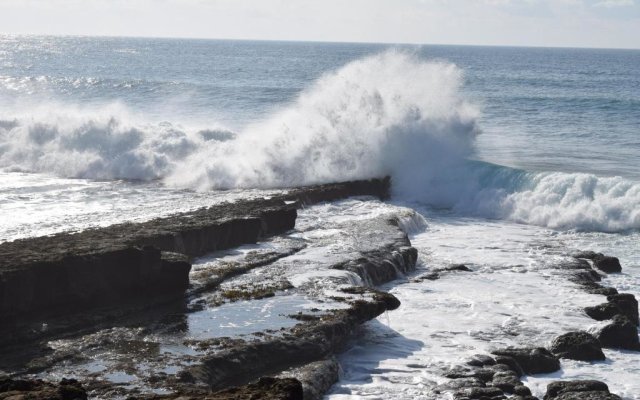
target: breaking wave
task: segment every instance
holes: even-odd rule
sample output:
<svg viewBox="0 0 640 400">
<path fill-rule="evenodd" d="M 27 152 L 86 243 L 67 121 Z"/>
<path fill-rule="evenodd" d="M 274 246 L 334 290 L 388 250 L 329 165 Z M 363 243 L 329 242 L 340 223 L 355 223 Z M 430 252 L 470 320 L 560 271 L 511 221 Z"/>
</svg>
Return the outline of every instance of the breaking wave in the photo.
<svg viewBox="0 0 640 400">
<path fill-rule="evenodd" d="M 431 166 L 441 165 L 468 156 L 472 152 L 474 136 L 478 133 L 477 122 L 478 111 L 459 95 L 463 72 L 453 64 L 425 62 L 408 54 L 391 51 L 352 62 L 335 72 L 325 75 L 300 95 L 295 102 L 265 121 L 248 127 L 233 141 L 208 146 L 194 154 L 167 177 L 166 182 L 171 185 L 192 187 L 200 189 L 219 188 L 282 187 L 390 175 L 399 176 L 418 160 Z"/>
<path fill-rule="evenodd" d="M 391 175 L 395 197 L 451 209 L 461 214 L 503 219 L 555 228 L 610 232 L 640 229 L 640 184 L 617 177 L 606 178 L 587 174 L 536 173 L 471 160 L 474 155 L 475 136 L 481 132 L 478 125 L 479 109 L 465 100 L 461 92 L 463 73 L 457 66 L 444 62 L 429 62 L 404 52 L 389 51 L 354 61 L 320 78 L 293 102 L 267 119 L 235 133 L 222 128 L 195 129 L 168 122 L 148 123 L 135 118 L 124 107 L 116 105 L 94 110 L 59 105 L 33 109 L 28 115 L 0 116 L 0 169 L 52 173 L 60 176 L 99 179 L 163 180 L 167 186 L 203 190 L 218 189 L 286 187 Z"/>
<path fill-rule="evenodd" d="M 208 142 L 219 142 L 232 139 L 234 134 L 224 129 L 190 130 L 165 122 L 155 124 L 138 122 L 121 106 L 113 105 L 97 110 L 89 110 L 77 107 L 51 105 L 34 109 L 28 116 L 19 116 L 12 119 L 4 119 L 0 115 L 0 168 L 11 171 L 19 171 L 49 173 L 65 177 L 107 180 L 114 179 L 141 180 L 153 180 L 162 178 L 175 169 L 176 165 L 201 148 Z"/>
</svg>

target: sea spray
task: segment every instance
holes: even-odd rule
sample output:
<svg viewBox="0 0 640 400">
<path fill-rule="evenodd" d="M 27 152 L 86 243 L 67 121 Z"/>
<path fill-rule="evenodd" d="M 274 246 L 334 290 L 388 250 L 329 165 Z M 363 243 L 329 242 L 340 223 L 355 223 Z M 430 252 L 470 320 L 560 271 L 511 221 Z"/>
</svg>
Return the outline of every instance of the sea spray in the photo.
<svg viewBox="0 0 640 400">
<path fill-rule="evenodd" d="M 453 64 L 428 61 L 406 52 L 391 50 L 359 59 L 321 77 L 294 100 L 264 121 L 248 126 L 236 133 L 215 125 L 195 127 L 175 122 L 149 122 L 119 104 L 96 107 L 82 107 L 48 101 L 45 105 L 26 107 L 23 113 L 0 113 L 0 168 L 6 171 L 42 172 L 64 177 L 97 179 L 162 180 L 167 186 L 200 190 L 240 188 L 276 188 L 391 175 L 395 199 L 449 209 L 459 214 L 509 220 L 559 229 L 613 232 L 640 229 L 640 184 L 623 178 L 555 172 L 532 172 L 474 160 L 475 137 L 480 131 L 478 124 L 479 110 L 466 100 L 462 92 L 463 72 Z"/>
<path fill-rule="evenodd" d="M 402 180 L 411 170 L 424 165 L 430 171 L 436 171 L 453 162 L 457 163 L 472 152 L 473 138 L 478 132 L 477 121 L 478 111 L 463 99 L 459 90 L 462 83 L 462 71 L 452 64 L 427 62 L 407 53 L 392 50 L 351 62 L 335 72 L 326 74 L 301 94 L 295 102 L 265 121 L 248 127 L 233 141 L 212 144 L 191 156 L 165 179 L 167 184 L 202 189 L 220 189 L 244 187 L 282 187 L 393 175 L 401 186 Z"/>
<path fill-rule="evenodd" d="M 161 178 L 172 171 L 177 163 L 202 147 L 204 143 L 211 141 L 225 141 L 233 137 L 232 133 L 222 128 L 211 128 L 203 130 L 189 129 L 167 122 L 153 123 L 141 120 L 120 104 L 112 104 L 97 108 L 91 108 L 50 103 L 46 106 L 34 106 L 28 115 L 21 114 L 7 118 L 0 114 L 0 168 L 9 171 L 38 172 L 52 174 L 63 177 L 107 180 L 120 179 L 148 181 Z"/>
</svg>

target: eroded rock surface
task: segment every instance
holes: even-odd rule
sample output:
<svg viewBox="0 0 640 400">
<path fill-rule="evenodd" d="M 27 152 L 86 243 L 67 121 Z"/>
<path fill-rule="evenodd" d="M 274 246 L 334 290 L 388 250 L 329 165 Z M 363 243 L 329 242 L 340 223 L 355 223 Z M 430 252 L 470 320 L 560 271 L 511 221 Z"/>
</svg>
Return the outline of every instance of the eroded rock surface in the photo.
<svg viewBox="0 0 640 400">
<path fill-rule="evenodd" d="M 558 381 L 550 383 L 547 387 L 547 392 L 544 397 L 544 400 L 576 400 L 580 399 L 591 400 L 620 400 L 619 396 L 610 393 L 607 385 L 603 382 L 592 380 L 582 380 L 578 381 Z"/>
<path fill-rule="evenodd" d="M 605 358 L 601 345 L 598 339 L 586 332 L 582 331 L 572 332 L 562 335 L 553 340 L 550 350 L 558 357 L 585 361 L 604 360 Z"/>
</svg>

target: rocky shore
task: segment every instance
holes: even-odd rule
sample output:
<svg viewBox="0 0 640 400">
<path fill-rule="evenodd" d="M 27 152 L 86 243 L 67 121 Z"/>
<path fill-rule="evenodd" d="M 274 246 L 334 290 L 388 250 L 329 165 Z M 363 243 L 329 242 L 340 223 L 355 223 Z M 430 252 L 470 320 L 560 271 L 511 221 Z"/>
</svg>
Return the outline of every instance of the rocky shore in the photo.
<svg viewBox="0 0 640 400">
<path fill-rule="evenodd" d="M 297 208 L 323 201 L 330 201 L 353 196 L 367 195 L 382 198 L 388 197 L 390 183 L 388 179 L 380 179 L 295 189 L 282 195 L 267 199 L 242 201 L 224 204 L 141 223 L 122 224 L 75 233 L 62 233 L 45 237 L 23 239 L 0 244 L 0 318 L 8 320 L 41 314 L 68 313 L 70 308 L 76 310 L 140 299 L 158 297 L 162 300 L 184 291 L 188 285 L 189 258 L 258 241 L 263 238 L 288 231 L 294 227 Z"/>
<path fill-rule="evenodd" d="M 408 225 L 421 223 L 414 210 L 381 203 L 390 194 L 388 178 L 295 189 L 266 198 L 228 203 L 140 223 L 123 224 L 76 233 L 64 233 L 0 244 L 0 317 L 4 322 L 0 330 L 0 399 L 82 399 L 91 398 L 148 399 L 320 399 L 338 379 L 340 366 L 335 356 L 349 347 L 364 323 L 401 306 L 399 299 L 375 287 L 405 276 L 425 287 L 439 280 L 479 273 L 465 264 L 440 265 L 412 278 L 419 256 L 407 235 Z M 549 342 L 531 346 L 494 348 L 443 372 L 442 382 L 424 392 L 427 398 L 536 400 L 525 383 L 528 376 L 558 372 L 566 360 L 606 361 L 608 348 L 638 351 L 638 304 L 634 296 L 603 285 L 603 277 L 621 272 L 620 262 L 614 257 L 588 251 L 562 257 L 563 261 L 551 266 L 553 273 L 585 292 L 602 296 L 606 302 L 585 308 L 584 313 L 602 324 L 598 329 L 568 331 Z M 592 380 L 555 381 L 549 384 L 543 399 L 619 399 L 605 383 Z M 361 200 L 348 200 L 352 218 L 345 220 L 331 212 L 333 203 L 356 196 L 366 196 Z"/>
<path fill-rule="evenodd" d="M 306 247 L 282 236 L 295 227 L 298 209 L 321 202 L 334 201 L 354 196 L 388 197 L 390 180 L 382 179 L 295 189 L 267 199 L 240 201 L 135 224 L 124 224 L 75 233 L 64 233 L 0 244 L 0 317 L 4 321 L 0 343 L 4 355 L 0 369 L 6 373 L 0 385 L 0 398 L 35 398 L 83 399 L 89 396 L 103 398 L 247 398 L 257 395 L 261 398 L 319 398 L 337 379 L 337 362 L 331 357 L 346 345 L 361 324 L 399 306 L 397 298 L 366 285 L 386 282 L 412 270 L 416 265 L 417 254 L 393 217 L 364 222 L 362 227 L 349 227 L 353 234 L 367 234 L 373 226 L 382 238 L 340 257 L 339 262 L 321 266 L 358 279 L 365 285 L 347 286 L 343 279 L 329 284 L 292 289 L 291 283 L 282 284 L 280 274 L 276 272 L 250 285 L 237 283 L 256 269 L 280 268 L 277 261 L 294 255 Z M 34 379 L 34 373 L 45 374 L 65 363 L 84 365 L 85 349 L 120 347 L 133 358 L 137 351 L 152 351 L 153 364 L 161 369 L 165 357 L 134 337 L 141 331 L 117 326 L 142 325 L 154 333 L 179 328 L 180 322 L 157 322 L 168 314 L 191 315 L 242 299 L 287 298 L 290 292 L 315 298 L 320 303 L 334 304 L 323 311 L 312 309 L 311 313 L 291 315 L 294 325 L 249 340 L 238 338 L 189 340 L 187 345 L 204 350 L 197 356 L 187 355 L 188 350 L 176 357 L 184 367 L 169 375 L 152 374 L 140 386 L 130 385 L 125 388 L 87 371 L 83 379 L 56 381 Z M 211 253 L 214 264 L 223 250 L 270 240 L 285 241 L 282 251 L 251 252 L 239 263 L 192 273 L 194 257 Z M 51 344 L 66 339 L 75 344 L 61 351 Z M 152 394 L 159 390 L 175 394 Z"/>
</svg>

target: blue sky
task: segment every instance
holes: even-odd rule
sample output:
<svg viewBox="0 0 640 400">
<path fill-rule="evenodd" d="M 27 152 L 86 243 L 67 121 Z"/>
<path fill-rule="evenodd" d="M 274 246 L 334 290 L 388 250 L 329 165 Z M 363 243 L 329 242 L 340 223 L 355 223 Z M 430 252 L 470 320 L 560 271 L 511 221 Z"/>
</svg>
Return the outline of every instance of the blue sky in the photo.
<svg viewBox="0 0 640 400">
<path fill-rule="evenodd" d="M 185 37 L 282 40 L 350 41 L 401 43 L 595 47 L 640 48 L 640 0 L 252 0 L 0 0 L 0 32 L 20 34 L 60 34 L 83 35 Z"/>
</svg>

